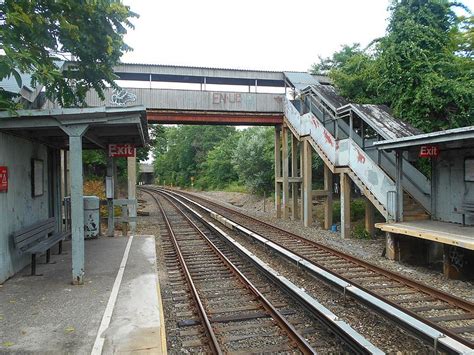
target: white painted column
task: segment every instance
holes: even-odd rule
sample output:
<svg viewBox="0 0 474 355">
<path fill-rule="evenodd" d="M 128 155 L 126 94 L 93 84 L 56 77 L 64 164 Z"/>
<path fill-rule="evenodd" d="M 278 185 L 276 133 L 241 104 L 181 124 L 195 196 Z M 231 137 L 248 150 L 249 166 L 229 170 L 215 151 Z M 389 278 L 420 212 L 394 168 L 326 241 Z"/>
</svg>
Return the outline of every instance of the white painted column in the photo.
<svg viewBox="0 0 474 355">
<path fill-rule="evenodd" d="M 312 208 L 312 148 L 308 140 L 304 140 L 304 152 L 303 177 L 304 199 L 304 208 L 303 212 L 304 218 L 304 226 L 309 227 L 312 223 L 312 217 L 313 213 Z"/>
<path fill-rule="evenodd" d="M 350 206 L 351 202 L 351 187 L 350 180 L 349 176 L 345 173 L 340 173 L 340 192 L 341 226 L 341 238 L 350 238 L 351 234 Z"/>
<path fill-rule="evenodd" d="M 136 218 L 137 214 L 136 191 L 136 182 L 137 178 L 136 169 L 136 156 L 127 158 L 128 182 L 128 200 L 135 200 L 135 204 L 129 206 L 129 217 Z M 129 223 L 132 234 L 134 234 L 136 229 L 136 223 L 134 220 Z"/>
</svg>

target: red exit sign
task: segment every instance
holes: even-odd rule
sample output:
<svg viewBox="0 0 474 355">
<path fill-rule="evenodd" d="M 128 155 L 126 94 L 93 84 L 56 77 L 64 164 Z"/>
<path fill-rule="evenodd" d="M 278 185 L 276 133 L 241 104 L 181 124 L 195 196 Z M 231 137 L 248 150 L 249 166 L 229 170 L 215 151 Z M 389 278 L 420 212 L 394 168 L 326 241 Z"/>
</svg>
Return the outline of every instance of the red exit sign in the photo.
<svg viewBox="0 0 474 355">
<path fill-rule="evenodd" d="M 8 190 L 8 168 L 4 166 L 0 166 L 0 192 L 7 192 Z"/>
<path fill-rule="evenodd" d="M 419 157 L 424 158 L 438 157 L 440 152 L 439 148 L 435 146 L 429 145 L 423 145 L 425 146 L 421 146 L 420 150 Z"/>
<path fill-rule="evenodd" d="M 109 157 L 134 157 L 135 155 L 135 147 L 131 144 L 110 144 L 109 147 Z"/>
</svg>

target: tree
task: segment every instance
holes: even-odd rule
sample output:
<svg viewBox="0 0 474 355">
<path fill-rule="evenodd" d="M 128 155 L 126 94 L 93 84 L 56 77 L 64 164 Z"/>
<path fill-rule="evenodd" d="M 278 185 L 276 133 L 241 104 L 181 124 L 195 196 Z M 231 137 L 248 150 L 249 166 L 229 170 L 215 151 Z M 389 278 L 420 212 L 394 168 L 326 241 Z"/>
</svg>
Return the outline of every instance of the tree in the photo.
<svg viewBox="0 0 474 355">
<path fill-rule="evenodd" d="M 167 127 L 165 131 L 165 138 L 161 134 L 156 140 L 158 145 L 154 149 L 154 154 L 155 160 L 154 164 L 155 174 L 160 180 L 160 183 L 173 184 L 181 186 L 190 186 L 192 177 L 199 179 L 202 173 L 203 164 L 207 158 L 209 152 L 223 140 L 235 132 L 235 127 L 217 126 L 188 126 L 184 125 L 175 127 Z"/>
<path fill-rule="evenodd" d="M 379 54 L 377 65 L 380 81 L 378 86 L 380 95 L 385 98 L 396 114 L 425 131 L 429 131 L 466 125 L 472 123 L 474 71 L 466 72 L 456 54 L 457 48 L 453 44 L 453 35 L 457 30 L 457 18 L 452 9 L 455 4 L 448 1 L 420 0 L 400 0 L 392 2 L 390 21 L 387 34 L 379 43 Z"/>
<path fill-rule="evenodd" d="M 124 52 L 131 49 L 122 41 L 127 28 L 134 28 L 129 19 L 138 16 L 118 0 L 0 0 L 0 47 L 6 54 L 0 57 L 0 79 L 13 76 L 21 87 L 21 79 L 19 73 L 28 73 L 32 75 L 33 86 L 39 84 L 46 87 L 46 92 L 50 99 L 56 99 L 63 106 L 80 105 L 84 104 L 85 96 L 90 89 L 95 89 L 101 98 L 107 85 L 115 86 L 113 68 Z M 11 108 L 15 106 L 10 94 L 0 89 L 0 109 Z M 70 55 L 77 60 L 62 68 L 61 63 Z"/>
<path fill-rule="evenodd" d="M 236 169 L 240 178 L 252 192 L 271 192 L 274 188 L 274 145 L 273 138 L 274 131 L 270 128 L 255 127 L 245 130 L 242 134 L 237 144 L 233 157 L 232 162 Z"/>
<path fill-rule="evenodd" d="M 211 150 L 208 153 L 205 161 L 201 165 L 200 170 L 201 172 L 196 184 L 201 188 L 223 188 L 238 180 L 238 174 L 232 163 L 232 158 L 240 136 L 237 131 L 222 141 Z"/>
<path fill-rule="evenodd" d="M 359 43 L 355 43 L 351 45 L 343 45 L 341 50 L 334 52 L 332 56 L 324 58 L 319 55 L 318 62 L 311 66 L 310 72 L 315 75 L 318 74 L 325 75 L 329 74 L 330 71 L 344 66 L 350 58 L 351 59 L 354 55 L 363 53 Z"/>
<path fill-rule="evenodd" d="M 335 63 L 330 68 L 329 74 L 341 94 L 350 100 L 361 103 L 386 104 L 392 108 L 394 115 L 427 132 L 437 130 L 474 124 L 473 110 L 474 80 L 473 46 L 474 40 L 473 21 L 472 16 L 456 16 L 452 7 L 460 5 L 446 0 L 393 0 L 390 7 L 390 19 L 386 35 L 382 38 L 375 40 L 370 48 L 362 51 L 357 47 L 346 46 L 326 62 Z"/>
</svg>

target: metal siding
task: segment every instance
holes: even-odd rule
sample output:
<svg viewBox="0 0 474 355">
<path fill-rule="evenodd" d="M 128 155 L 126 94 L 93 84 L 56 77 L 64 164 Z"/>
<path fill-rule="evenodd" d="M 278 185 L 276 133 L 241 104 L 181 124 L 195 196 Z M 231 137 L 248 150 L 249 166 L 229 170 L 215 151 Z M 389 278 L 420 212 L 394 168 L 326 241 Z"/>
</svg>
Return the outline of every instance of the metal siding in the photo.
<svg viewBox="0 0 474 355">
<path fill-rule="evenodd" d="M 30 260 L 28 256 L 20 256 L 14 249 L 11 240 L 11 234 L 21 228 L 48 217 L 48 204 L 49 188 L 47 170 L 48 164 L 46 146 L 5 134 L 0 132 L 0 166 L 8 166 L 9 182 L 9 190 L 5 193 L 0 193 L 0 284 L 28 264 Z M 44 159 L 44 195 L 32 199 L 31 188 L 31 158 Z"/>
<path fill-rule="evenodd" d="M 474 201 L 474 182 L 468 182 L 464 181 L 464 157 L 473 156 L 472 150 L 466 149 L 461 150 L 452 150 L 441 152 L 438 163 L 436 187 L 436 212 L 435 219 L 448 222 L 461 223 L 462 219 L 461 214 L 453 212 L 455 208 L 459 208 L 461 203 L 465 199 L 470 201 Z M 466 215 L 466 224 L 474 225 L 474 217 Z"/>
<path fill-rule="evenodd" d="M 125 63 L 117 65 L 114 69 L 114 71 L 128 73 L 162 74 L 186 76 L 222 77 L 229 78 L 235 78 L 265 80 L 265 79 L 274 80 L 284 80 L 284 76 L 283 72 L 250 70 L 240 69 L 210 68 L 200 67 L 173 66 L 167 65 L 142 64 Z"/>
<path fill-rule="evenodd" d="M 222 111 L 237 112 L 282 112 L 284 94 L 257 93 L 227 92 L 183 90 L 165 89 L 133 88 L 124 88 L 129 92 L 135 94 L 137 98 L 135 102 L 129 102 L 126 106 L 142 105 L 150 109 L 179 110 Z M 86 101 L 89 106 L 111 106 L 111 100 L 112 90 L 105 91 L 105 101 L 100 99 L 96 92 L 90 90 L 87 94 Z"/>
</svg>

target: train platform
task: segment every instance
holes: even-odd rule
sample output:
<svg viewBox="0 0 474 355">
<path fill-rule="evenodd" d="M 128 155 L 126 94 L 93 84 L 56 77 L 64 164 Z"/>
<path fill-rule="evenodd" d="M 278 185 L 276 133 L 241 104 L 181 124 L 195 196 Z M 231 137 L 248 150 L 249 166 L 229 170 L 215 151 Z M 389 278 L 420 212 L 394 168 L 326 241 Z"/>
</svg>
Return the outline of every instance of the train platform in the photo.
<svg viewBox="0 0 474 355">
<path fill-rule="evenodd" d="M 445 244 L 451 245 L 470 250 L 474 250 L 474 226 L 464 226 L 452 223 L 429 220 L 420 220 L 422 221 L 417 221 L 390 223 L 382 223 L 376 224 L 376 227 L 384 231 L 428 240 Z"/>
<path fill-rule="evenodd" d="M 166 346 L 162 307 L 156 268 L 155 236 L 140 236 L 128 237 L 118 236 L 113 238 L 103 237 L 85 241 L 85 262 L 86 272 L 84 285 L 74 286 L 70 282 L 71 266 L 71 241 L 64 242 L 64 254 L 56 255 L 54 249 L 50 264 L 38 264 L 37 273 L 42 276 L 29 276 L 29 266 L 0 286 L 0 353 L 25 353 L 30 352 L 53 353 L 84 353 L 93 354 L 130 353 L 134 352 L 160 354 L 166 352 Z"/>
</svg>

